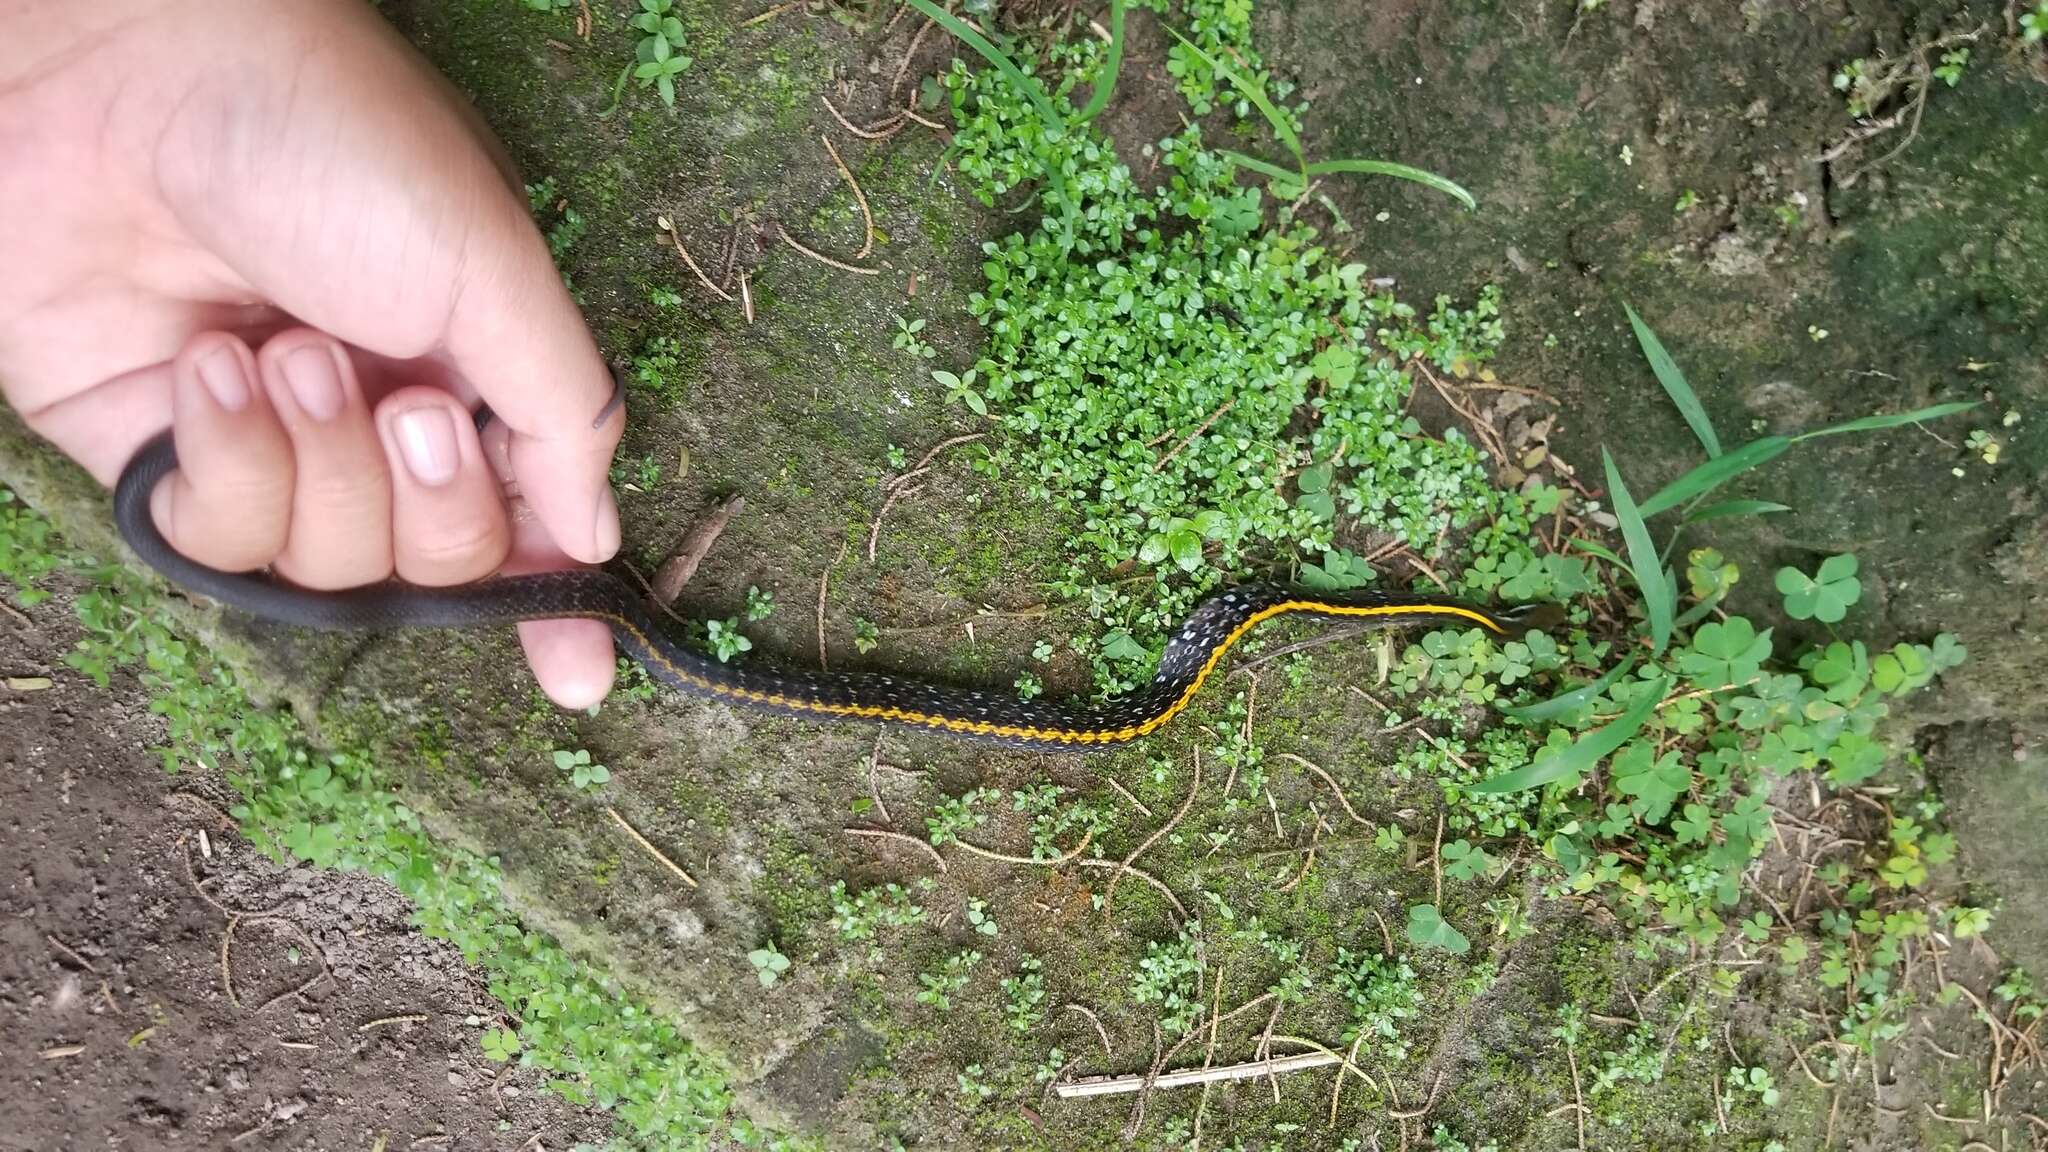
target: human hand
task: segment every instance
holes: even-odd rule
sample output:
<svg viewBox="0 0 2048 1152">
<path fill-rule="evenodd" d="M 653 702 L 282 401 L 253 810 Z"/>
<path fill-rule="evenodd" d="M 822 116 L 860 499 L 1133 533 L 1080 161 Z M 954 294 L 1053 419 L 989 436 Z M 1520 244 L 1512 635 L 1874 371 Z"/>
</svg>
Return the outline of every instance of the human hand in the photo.
<svg viewBox="0 0 2048 1152">
<path fill-rule="evenodd" d="M 108 484 L 146 440 L 172 426 L 182 468 L 154 492 L 153 518 L 179 553 L 225 571 L 264 567 L 311 589 L 351 587 L 390 577 L 431 586 L 609 559 L 619 545 L 618 512 L 606 477 L 624 417 L 604 413 L 615 386 L 535 227 L 512 167 L 471 108 L 365 6 L 353 2 L 0 0 L 0 255 L 0 387 L 30 426 Z M 604 625 L 574 620 L 522 624 L 524 650 L 544 691 L 564 707 L 588 707 L 609 692 L 615 662 Z M 480 438 L 468 410 L 480 398 L 496 416 Z"/>
</svg>

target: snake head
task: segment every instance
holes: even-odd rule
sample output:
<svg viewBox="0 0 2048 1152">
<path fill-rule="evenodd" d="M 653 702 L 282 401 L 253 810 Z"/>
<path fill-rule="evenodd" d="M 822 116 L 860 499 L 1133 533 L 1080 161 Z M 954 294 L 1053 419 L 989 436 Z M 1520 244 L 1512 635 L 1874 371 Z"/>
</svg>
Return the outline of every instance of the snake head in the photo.
<svg viewBox="0 0 2048 1152">
<path fill-rule="evenodd" d="M 1492 611 L 1496 620 L 1508 629 L 1548 632 L 1560 626 L 1565 621 L 1565 608 L 1560 604 L 1548 602 L 1536 602 L 1506 606 Z"/>
</svg>

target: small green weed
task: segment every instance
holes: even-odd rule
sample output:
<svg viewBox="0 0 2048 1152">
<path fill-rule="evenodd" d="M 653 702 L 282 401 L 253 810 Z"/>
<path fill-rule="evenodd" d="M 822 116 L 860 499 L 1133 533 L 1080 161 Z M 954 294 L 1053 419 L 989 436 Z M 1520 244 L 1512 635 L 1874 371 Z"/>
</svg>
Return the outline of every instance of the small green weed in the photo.
<svg viewBox="0 0 2048 1152">
<path fill-rule="evenodd" d="M 1161 1030 L 1167 1035 L 1177 1037 L 1191 1029 L 1203 1010 L 1202 983 L 1203 967 L 1196 946 L 1200 925 L 1191 921 L 1174 940 L 1148 942 L 1145 955 L 1139 962 L 1131 982 L 1131 997 L 1136 1004 L 1159 1004 Z"/>
<path fill-rule="evenodd" d="M 1959 83 L 1971 59 L 1971 50 L 1966 46 L 1943 51 L 1938 65 L 1932 69 L 1934 76 L 1953 88 Z"/>
<path fill-rule="evenodd" d="M 1000 928 L 993 915 L 988 912 L 986 902 L 977 898 L 969 900 L 966 907 L 965 918 L 970 927 L 979 935 L 994 937 L 999 934 Z"/>
<path fill-rule="evenodd" d="M 875 650 L 879 645 L 879 630 L 873 621 L 857 616 L 852 623 L 855 648 L 860 654 L 866 654 Z"/>
<path fill-rule="evenodd" d="M 2027 44 L 2039 44 L 2048 34 L 2048 0 L 2040 0 L 2032 8 L 2019 16 L 2019 23 L 2023 40 Z"/>
<path fill-rule="evenodd" d="M 923 318 L 909 320 L 900 315 L 895 318 L 896 330 L 891 345 L 915 358 L 928 360 L 937 356 L 937 350 L 918 336 L 927 326 L 927 320 Z M 901 463 L 895 463 L 895 467 L 901 467 Z"/>
<path fill-rule="evenodd" d="M 772 945 L 750 951 L 747 957 L 760 984 L 764 987 L 772 987 L 791 967 L 791 961 L 776 948 Z"/>
<path fill-rule="evenodd" d="M 918 974 L 920 989 L 915 996 L 917 1002 L 931 1007 L 939 1013 L 949 1013 L 953 1007 L 951 997 L 963 991 L 972 980 L 972 974 L 984 958 L 980 951 L 969 949 L 948 955 L 938 970 Z"/>
<path fill-rule="evenodd" d="M 958 841 L 962 833 L 986 824 L 989 814 L 975 810 L 978 804 L 1000 800 L 1001 792 L 991 788 L 976 788 L 955 797 L 943 797 L 934 807 L 934 811 L 926 820 L 929 841 L 935 848 Z"/>
<path fill-rule="evenodd" d="M 587 750 L 578 749 L 574 751 L 556 750 L 552 753 L 553 762 L 557 769 L 570 775 L 572 786 L 580 791 L 606 784 L 610 778 L 609 768 L 601 763 L 596 763 Z"/>
<path fill-rule="evenodd" d="M 972 1105 L 992 1099 L 996 1092 L 995 1087 L 983 1080 L 984 1070 L 979 1063 L 969 1065 L 955 1076 L 958 1094 Z"/>
<path fill-rule="evenodd" d="M 1042 861 L 1058 860 L 1068 851 L 1059 843 L 1066 838 L 1091 837 L 1102 828 L 1103 815 L 1097 807 L 1086 802 L 1063 800 L 1069 790 L 1050 783 L 1039 783 L 1014 790 L 1011 795 L 1013 811 L 1031 815 L 1032 859 Z"/>
<path fill-rule="evenodd" d="M 495 1027 L 485 1032 L 480 1039 L 480 1046 L 486 1058 L 498 1063 L 503 1063 L 509 1060 L 519 1052 L 521 1046 L 516 1033 L 501 1027 Z"/>
<path fill-rule="evenodd" d="M 733 657 L 752 649 L 752 641 L 740 631 L 740 620 L 736 618 L 706 620 L 707 641 L 712 654 L 721 662 L 730 662 Z"/>
<path fill-rule="evenodd" d="M 1350 1010 L 1350 1025 L 1343 1038 L 1347 1043 L 1364 1037 L 1362 1048 L 1393 1064 L 1405 1060 L 1411 1048 L 1402 1032 L 1405 1022 L 1413 1018 L 1423 1003 L 1416 982 L 1416 974 L 1404 958 L 1373 954 L 1355 955 L 1340 947 L 1337 954 L 1334 982 L 1336 990 Z"/>
<path fill-rule="evenodd" d="M 658 486 L 663 473 L 662 464 L 650 453 L 636 462 L 623 459 L 617 460 L 610 469 L 610 479 L 613 486 L 631 491 L 644 492 Z"/>
<path fill-rule="evenodd" d="M 671 336 L 655 336 L 649 340 L 640 353 L 633 358 L 631 380 L 639 390 L 670 405 L 682 403 L 690 395 L 683 361 L 684 351 L 681 340 Z"/>
<path fill-rule="evenodd" d="M 673 11 L 673 0 L 640 0 L 641 11 L 632 18 L 631 25 L 643 33 L 636 46 L 633 75 L 639 87 L 654 87 L 663 103 L 673 107 L 676 98 L 675 79 L 691 66 L 692 58 L 681 51 L 686 47 L 685 29 Z"/>
<path fill-rule="evenodd" d="M 1004 1017 L 1009 1028 L 1018 1035 L 1028 1034 L 1046 1018 L 1046 994 L 1040 961 L 1036 957 L 1026 956 L 1021 960 L 1017 976 L 1004 978 L 1000 986 L 1005 998 Z"/>
<path fill-rule="evenodd" d="M 920 906 L 907 888 L 894 883 L 866 890 L 857 895 L 850 894 L 843 882 L 835 882 L 830 893 L 833 912 L 830 925 L 842 943 L 875 942 L 883 929 L 904 928 L 926 921 L 926 910 Z"/>
</svg>

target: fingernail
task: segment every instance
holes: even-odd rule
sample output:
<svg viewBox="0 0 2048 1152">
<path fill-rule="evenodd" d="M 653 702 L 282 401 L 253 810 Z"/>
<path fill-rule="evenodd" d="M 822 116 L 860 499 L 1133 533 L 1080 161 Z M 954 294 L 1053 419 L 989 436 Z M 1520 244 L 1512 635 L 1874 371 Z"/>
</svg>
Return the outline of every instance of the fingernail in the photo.
<svg viewBox="0 0 2048 1152">
<path fill-rule="evenodd" d="M 459 455 L 454 424 L 445 408 L 431 405 L 403 411 L 394 419 L 394 433 L 407 468 L 415 480 L 427 486 L 439 486 L 453 478 L 458 468 Z"/>
<path fill-rule="evenodd" d="M 619 549 L 621 542 L 621 530 L 618 506 L 613 491 L 607 486 L 602 490 L 596 519 L 594 543 L 597 551 L 594 560 L 601 562 L 610 559 Z"/>
<path fill-rule="evenodd" d="M 282 364 L 283 375 L 299 408 L 316 421 L 326 422 L 339 413 L 344 403 L 339 367 L 332 351 L 320 345 L 307 345 L 288 353 Z"/>
<path fill-rule="evenodd" d="M 247 406 L 250 400 L 249 384 L 242 358 L 233 346 L 223 345 L 199 358 L 195 369 L 203 385 L 221 407 L 230 412 L 239 412 Z"/>
</svg>

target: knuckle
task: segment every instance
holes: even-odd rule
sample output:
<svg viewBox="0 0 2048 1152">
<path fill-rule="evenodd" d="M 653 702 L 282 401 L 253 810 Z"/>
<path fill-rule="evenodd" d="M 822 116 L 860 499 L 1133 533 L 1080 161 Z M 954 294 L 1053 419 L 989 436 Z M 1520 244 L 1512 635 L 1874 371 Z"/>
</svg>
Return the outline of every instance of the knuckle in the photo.
<svg viewBox="0 0 2048 1152">
<path fill-rule="evenodd" d="M 430 530 L 409 532 L 401 541 L 398 551 L 398 569 L 401 576 L 419 583 L 459 583 L 486 575 L 501 565 L 509 552 L 510 533 L 501 516 L 473 516 L 434 525 Z"/>
</svg>

